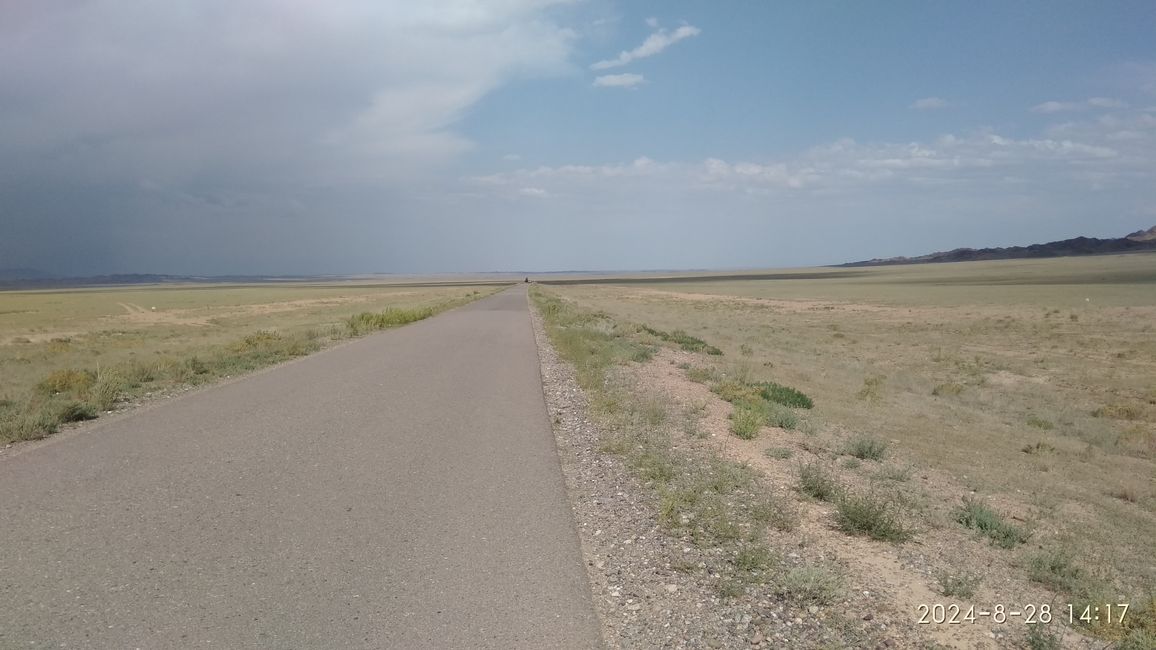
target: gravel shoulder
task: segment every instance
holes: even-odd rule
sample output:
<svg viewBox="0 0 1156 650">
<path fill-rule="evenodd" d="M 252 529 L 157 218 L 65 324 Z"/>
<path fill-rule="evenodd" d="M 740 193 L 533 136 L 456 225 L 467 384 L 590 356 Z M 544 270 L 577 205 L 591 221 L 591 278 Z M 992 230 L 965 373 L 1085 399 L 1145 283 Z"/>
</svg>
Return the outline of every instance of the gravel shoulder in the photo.
<svg viewBox="0 0 1156 650">
<path fill-rule="evenodd" d="M 700 548 L 665 533 L 659 526 L 654 496 L 633 476 L 618 456 L 601 452 L 599 426 L 590 418 L 588 398 L 577 382 L 573 367 L 560 358 L 548 341 L 539 313 L 531 309 L 535 335 L 538 341 L 543 387 L 597 610 L 609 648 L 693 648 L 848 647 L 848 640 L 871 641 L 876 635 L 861 629 L 848 629 L 841 623 L 814 616 L 814 610 L 796 610 L 774 597 L 726 599 L 719 596 L 714 568 L 725 561 L 718 549 Z M 890 647 L 880 639 L 878 647 Z"/>
</svg>

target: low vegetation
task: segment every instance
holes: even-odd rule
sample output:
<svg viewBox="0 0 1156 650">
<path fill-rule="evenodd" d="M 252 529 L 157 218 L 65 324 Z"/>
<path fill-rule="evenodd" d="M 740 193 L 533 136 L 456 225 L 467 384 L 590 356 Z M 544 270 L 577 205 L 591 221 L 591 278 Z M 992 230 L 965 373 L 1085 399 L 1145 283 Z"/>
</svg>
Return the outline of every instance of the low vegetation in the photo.
<svg viewBox="0 0 1156 650">
<path fill-rule="evenodd" d="M 1068 260 L 1035 260 L 792 274 L 787 271 L 764 280 L 667 282 L 657 292 L 652 284 L 564 287 L 557 292 L 585 308 L 624 322 L 647 322 L 651 327 L 700 333 L 737 357 L 683 359 L 687 378 L 705 385 L 737 411 L 756 412 L 763 402 L 794 416 L 797 436 L 763 427 L 758 434 L 769 441 L 753 451 L 773 458 L 759 464 L 774 476 L 798 463 L 819 470 L 791 481 L 799 497 L 832 504 L 802 505 L 810 511 L 835 511 L 847 533 L 888 538 L 894 526 L 873 527 L 870 521 L 896 522 L 903 538 L 918 529 L 922 551 L 942 567 L 966 560 L 989 567 L 984 574 L 1006 576 L 1009 592 L 1044 599 L 1049 589 L 1066 602 L 1104 596 L 1132 603 L 1136 629 L 1147 630 L 1156 620 L 1144 605 L 1156 591 L 1156 569 L 1148 540 L 1156 538 L 1156 495 L 1146 478 L 1156 473 L 1156 365 L 1156 300 L 1156 255 Z M 803 389 L 815 405 L 812 410 L 771 402 L 753 386 L 763 379 Z M 1123 647 L 1152 647 L 1136 630 L 1081 625 L 1082 631 Z M 1083 570 L 1077 593 L 1064 586 L 1065 567 L 1029 558 L 1058 549 L 1070 553 L 1070 565 Z M 769 448 L 795 450 L 790 465 L 784 466 Z M 755 446 L 732 442 L 731 449 L 745 455 Z M 972 494 L 976 504 L 960 504 L 960 494 Z M 966 584 L 946 587 L 966 594 Z"/>
<path fill-rule="evenodd" d="M 888 446 L 886 442 L 868 435 L 860 435 L 852 438 L 848 441 L 845 448 L 845 452 L 850 455 L 861 460 L 882 461 L 886 455 L 886 451 Z"/>
<path fill-rule="evenodd" d="M 696 337 L 692 336 L 681 330 L 676 330 L 672 332 L 667 332 L 649 327 L 645 325 L 639 326 L 641 330 L 664 341 L 671 342 L 679 346 L 680 348 L 689 352 L 703 352 L 710 355 L 719 356 L 723 354 L 720 349 Z"/>
<path fill-rule="evenodd" d="M 312 353 L 333 342 L 421 320 L 481 296 L 480 292 L 475 291 L 465 296 L 445 299 L 430 305 L 412 308 L 390 307 L 374 312 L 361 312 L 326 326 L 287 331 L 257 329 L 234 339 L 195 347 L 187 356 L 167 354 L 148 360 L 132 354 L 128 359 L 84 367 L 59 367 L 48 371 L 18 398 L 6 397 L 0 410 L 0 443 L 43 438 L 58 431 L 63 424 L 93 419 L 123 403 L 153 392 L 206 383 L 225 377 L 231 377 Z M 80 341 L 70 337 L 50 340 L 46 362 L 69 353 Z M 109 337 L 92 335 L 91 349 L 97 358 L 104 358 L 101 347 Z"/>
<path fill-rule="evenodd" d="M 820 501 L 829 502 L 835 502 L 843 493 L 843 488 L 819 463 L 811 462 L 800 465 L 798 472 L 798 481 L 795 488 L 801 493 Z"/>
<path fill-rule="evenodd" d="M 936 572 L 935 576 L 940 588 L 940 593 L 945 597 L 954 597 L 966 599 L 973 598 L 976 590 L 981 581 L 981 576 L 976 573 L 968 572 L 954 573 L 942 571 Z"/>
<path fill-rule="evenodd" d="M 993 544 L 1002 548 L 1009 549 L 1027 542 L 1030 536 L 1029 532 L 1022 528 L 1009 523 L 998 513 L 981 500 L 972 498 L 965 498 L 962 505 L 956 513 L 956 521 L 968 528 L 973 529 L 989 538 Z"/>
<path fill-rule="evenodd" d="M 825 569 L 807 574 L 808 568 L 783 567 L 775 553 L 763 542 L 767 530 L 791 531 L 797 526 L 798 514 L 790 501 L 775 494 L 752 468 L 700 450 L 696 451 L 672 444 L 671 433 L 679 427 L 661 401 L 639 398 L 636 387 L 624 383 L 618 367 L 635 359 L 647 343 L 635 333 L 655 334 L 577 307 L 536 289 L 531 294 L 545 322 L 547 334 L 559 354 L 574 366 L 580 384 L 590 396 L 591 407 L 604 433 L 602 450 L 621 456 L 625 463 L 655 495 L 660 525 L 667 533 L 695 546 L 719 550 L 727 561 L 711 569 L 722 597 L 738 597 L 751 585 L 771 585 L 782 596 L 804 602 L 827 602 L 836 597 L 840 587 L 839 577 Z M 747 404 L 735 410 L 731 425 L 736 435 L 753 437 L 766 418 L 760 408 Z M 663 416 L 651 413 L 655 408 L 664 412 Z"/>
<path fill-rule="evenodd" d="M 836 501 L 836 523 L 839 529 L 850 535 L 863 535 L 876 540 L 897 543 L 909 540 L 912 536 L 912 531 L 902 522 L 899 504 L 873 493 L 860 494 L 845 492 Z"/>
</svg>

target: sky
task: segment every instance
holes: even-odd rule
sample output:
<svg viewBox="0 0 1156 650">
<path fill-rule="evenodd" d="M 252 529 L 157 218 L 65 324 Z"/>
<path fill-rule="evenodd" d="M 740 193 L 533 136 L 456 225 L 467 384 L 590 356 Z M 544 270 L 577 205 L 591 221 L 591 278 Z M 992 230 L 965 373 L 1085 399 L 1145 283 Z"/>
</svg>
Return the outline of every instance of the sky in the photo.
<svg viewBox="0 0 1156 650">
<path fill-rule="evenodd" d="M 1133 2 L 730 2 L 567 0 L 166 0 L 5 0 L 0 3 L 0 268 L 33 268 L 57 274 L 158 273 L 201 275 L 764 268 L 829 264 L 971 246 L 1022 245 L 1076 236 L 1116 237 L 1156 224 L 1156 7 L 1148 0 Z"/>
</svg>

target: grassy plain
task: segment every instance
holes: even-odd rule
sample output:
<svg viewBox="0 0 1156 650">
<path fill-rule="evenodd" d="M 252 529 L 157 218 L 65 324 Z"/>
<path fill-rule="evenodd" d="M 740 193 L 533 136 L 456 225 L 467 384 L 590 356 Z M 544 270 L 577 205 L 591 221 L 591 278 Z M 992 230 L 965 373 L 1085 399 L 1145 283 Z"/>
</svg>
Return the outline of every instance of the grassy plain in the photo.
<svg viewBox="0 0 1156 650">
<path fill-rule="evenodd" d="M 496 286 L 414 286 L 337 282 L 240 285 L 191 285 L 91 288 L 71 290 L 0 292 L 0 442 L 43 437 L 67 421 L 88 419 L 144 394 L 234 375 L 315 351 L 335 341 L 416 320 L 493 292 Z"/>
<path fill-rule="evenodd" d="M 826 523 L 822 529 L 920 545 L 919 558 L 898 554 L 904 566 L 919 566 L 930 588 L 943 595 L 980 594 L 977 598 L 1048 595 L 1063 610 L 1112 601 L 1131 603 L 1127 624 L 1077 620 L 1075 627 L 1093 635 L 1140 645 L 1156 642 L 1156 254 L 851 269 L 823 269 L 777 274 L 774 280 L 710 280 L 555 286 L 544 291 L 620 325 L 637 324 L 636 339 L 671 347 L 646 331 L 678 331 L 719 348 L 720 355 L 700 355 L 678 364 L 686 381 L 703 383 L 732 404 L 731 421 L 716 434 L 729 439 L 729 456 L 747 457 L 773 481 L 794 475 L 802 504 L 809 498 Z M 814 400 L 813 410 L 796 409 L 791 420 L 764 419 L 762 428 L 746 422 L 750 403 L 734 399 L 734 383 L 752 388 L 770 382 L 797 388 Z M 902 535 L 872 534 L 883 518 L 901 527 Z M 677 396 L 678 388 L 668 383 L 659 394 Z M 640 369 L 663 361 L 633 360 Z M 835 502 L 831 513 L 819 501 Z"/>
</svg>

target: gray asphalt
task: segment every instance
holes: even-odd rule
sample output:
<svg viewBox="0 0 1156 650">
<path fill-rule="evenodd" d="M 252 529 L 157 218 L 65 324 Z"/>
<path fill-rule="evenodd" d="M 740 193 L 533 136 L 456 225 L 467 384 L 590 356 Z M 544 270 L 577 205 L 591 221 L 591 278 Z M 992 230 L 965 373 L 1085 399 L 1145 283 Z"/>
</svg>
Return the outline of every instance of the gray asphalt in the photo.
<svg viewBox="0 0 1156 650">
<path fill-rule="evenodd" d="M 176 398 L 0 460 L 0 647 L 133 648 L 600 648 L 597 620 L 541 391 L 539 368 L 524 288 L 517 287 L 434 318 L 355 341 L 243 379 Z"/>
</svg>

